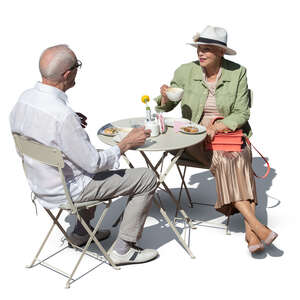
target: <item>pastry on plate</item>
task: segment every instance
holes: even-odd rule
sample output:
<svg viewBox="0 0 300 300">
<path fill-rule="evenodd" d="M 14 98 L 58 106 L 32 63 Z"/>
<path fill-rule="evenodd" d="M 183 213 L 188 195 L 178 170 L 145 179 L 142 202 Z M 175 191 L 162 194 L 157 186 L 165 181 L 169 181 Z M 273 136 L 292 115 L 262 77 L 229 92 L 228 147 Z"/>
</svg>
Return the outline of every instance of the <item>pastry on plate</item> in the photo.
<svg viewBox="0 0 300 300">
<path fill-rule="evenodd" d="M 182 128 L 185 132 L 192 133 L 197 133 L 199 131 L 197 127 L 189 126 L 185 126 L 187 127 L 182 127 Z"/>
</svg>

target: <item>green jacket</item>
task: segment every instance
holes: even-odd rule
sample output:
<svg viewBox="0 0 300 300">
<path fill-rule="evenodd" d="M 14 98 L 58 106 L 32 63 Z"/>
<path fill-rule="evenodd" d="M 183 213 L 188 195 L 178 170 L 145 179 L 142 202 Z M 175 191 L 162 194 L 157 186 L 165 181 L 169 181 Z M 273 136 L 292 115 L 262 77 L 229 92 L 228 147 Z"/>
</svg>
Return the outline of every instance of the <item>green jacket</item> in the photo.
<svg viewBox="0 0 300 300">
<path fill-rule="evenodd" d="M 232 130 L 242 128 L 244 133 L 248 136 L 251 136 L 251 129 L 248 121 L 250 114 L 246 69 L 238 64 L 222 58 L 221 70 L 222 74 L 217 83 L 216 90 L 216 103 L 219 113 L 224 116 L 223 123 Z M 175 72 L 173 80 L 171 82 L 171 87 L 179 87 L 184 89 L 184 94 L 181 101 L 176 102 L 168 101 L 165 106 L 160 106 L 161 102 L 161 96 L 155 98 L 157 105 L 156 109 L 168 112 L 177 106 L 178 103 L 181 102 L 182 117 L 190 120 L 196 123 L 200 121 L 208 94 L 208 89 L 205 83 L 201 66 L 199 65 L 199 61 L 195 61 L 180 66 Z"/>
</svg>

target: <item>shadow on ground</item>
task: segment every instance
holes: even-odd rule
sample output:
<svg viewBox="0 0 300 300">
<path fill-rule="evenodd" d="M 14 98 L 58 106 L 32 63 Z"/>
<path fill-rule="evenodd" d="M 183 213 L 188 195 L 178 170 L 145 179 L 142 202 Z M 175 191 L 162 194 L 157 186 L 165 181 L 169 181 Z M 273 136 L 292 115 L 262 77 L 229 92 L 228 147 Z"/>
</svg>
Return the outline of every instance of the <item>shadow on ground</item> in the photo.
<svg viewBox="0 0 300 300">
<path fill-rule="evenodd" d="M 194 208 L 190 208 L 185 192 L 183 191 L 181 203 L 183 208 L 191 218 L 203 221 L 211 221 L 217 219 L 222 223 L 226 223 L 226 218 L 214 209 L 214 205 L 217 197 L 215 181 L 209 170 L 205 171 L 198 169 L 193 169 L 195 173 L 188 178 L 185 178 L 190 187 L 189 189 L 193 202 L 211 205 L 194 205 Z M 159 211 L 156 205 L 153 204 L 146 223 L 141 241 L 138 244 L 146 249 L 147 247 L 157 249 L 171 241 L 177 238 Z M 268 217 L 267 212 L 280 205 L 280 201 L 273 197 L 270 197 L 267 192 L 272 187 L 272 182 L 276 175 L 276 169 L 271 169 L 267 179 L 256 179 L 257 194 L 259 203 L 256 210 L 256 214 L 259 220 L 264 224 L 268 225 Z M 111 234 L 110 238 L 102 242 L 103 246 L 107 249 L 111 246 L 118 234 L 118 227 L 111 227 L 124 209 L 127 201 L 127 197 L 120 197 L 113 202 L 103 222 L 103 228 L 107 228 L 111 229 Z M 172 220 L 176 210 L 173 202 L 165 192 L 158 190 L 159 196 L 164 209 Z M 244 223 L 240 214 L 235 214 L 230 219 L 230 232 L 244 232 Z M 253 158 L 253 168 L 258 175 L 264 174 L 266 169 L 261 158 Z M 267 253 L 271 256 L 281 256 L 284 252 L 273 246 L 267 248 Z M 70 225 L 67 232 L 70 232 L 73 228 L 75 220 L 73 216 L 69 215 L 65 219 Z M 97 209 L 94 220 L 98 220 L 103 208 L 101 204 Z M 178 197 L 180 188 L 170 189 L 175 196 Z M 180 234 L 183 232 L 182 224 L 177 224 L 177 228 Z M 265 251 L 263 254 L 254 257 L 260 259 L 266 256 Z M 178 175 L 178 186 L 180 186 L 180 180 Z"/>
</svg>

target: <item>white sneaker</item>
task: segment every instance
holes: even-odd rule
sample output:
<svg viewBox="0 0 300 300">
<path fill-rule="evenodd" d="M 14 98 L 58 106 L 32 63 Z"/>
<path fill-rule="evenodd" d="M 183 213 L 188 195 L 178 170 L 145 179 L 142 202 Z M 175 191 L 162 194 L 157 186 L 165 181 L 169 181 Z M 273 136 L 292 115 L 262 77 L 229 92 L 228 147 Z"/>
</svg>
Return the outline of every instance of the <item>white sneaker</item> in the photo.
<svg viewBox="0 0 300 300">
<path fill-rule="evenodd" d="M 152 249 L 143 249 L 133 245 L 128 251 L 128 252 L 123 255 L 119 254 L 117 251 L 113 250 L 109 253 L 109 255 L 113 262 L 117 265 L 135 264 L 148 262 L 156 258 L 159 254 L 156 250 Z"/>
<path fill-rule="evenodd" d="M 90 237 L 89 234 L 81 235 L 78 234 L 74 232 L 72 232 L 68 237 L 73 244 L 79 247 L 80 247 L 86 244 Z M 110 235 L 110 230 L 99 230 L 95 235 L 99 242 L 100 241 L 101 241 L 108 238 Z M 70 244 L 69 242 L 69 246 L 71 246 Z M 92 241 L 93 243 L 93 240 Z"/>
</svg>

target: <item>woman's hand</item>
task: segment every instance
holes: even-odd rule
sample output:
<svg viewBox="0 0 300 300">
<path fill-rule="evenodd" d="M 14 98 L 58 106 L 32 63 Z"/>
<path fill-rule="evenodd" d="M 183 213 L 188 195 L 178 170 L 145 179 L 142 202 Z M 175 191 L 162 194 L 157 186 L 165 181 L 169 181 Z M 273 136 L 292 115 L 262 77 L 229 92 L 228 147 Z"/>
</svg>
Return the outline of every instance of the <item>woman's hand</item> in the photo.
<svg viewBox="0 0 300 300">
<path fill-rule="evenodd" d="M 160 88 L 160 92 L 162 96 L 161 101 L 161 106 L 163 106 L 168 102 L 168 98 L 166 94 L 166 90 L 170 87 L 168 86 L 164 84 L 164 86 L 163 84 Z"/>
<path fill-rule="evenodd" d="M 216 130 L 212 124 L 210 124 L 206 129 L 208 138 L 211 140 L 213 140 L 216 133 Z"/>
<path fill-rule="evenodd" d="M 222 121 L 218 121 L 213 124 L 210 125 L 215 129 L 216 132 L 226 132 L 231 131 L 230 128 L 228 128 Z"/>
</svg>

